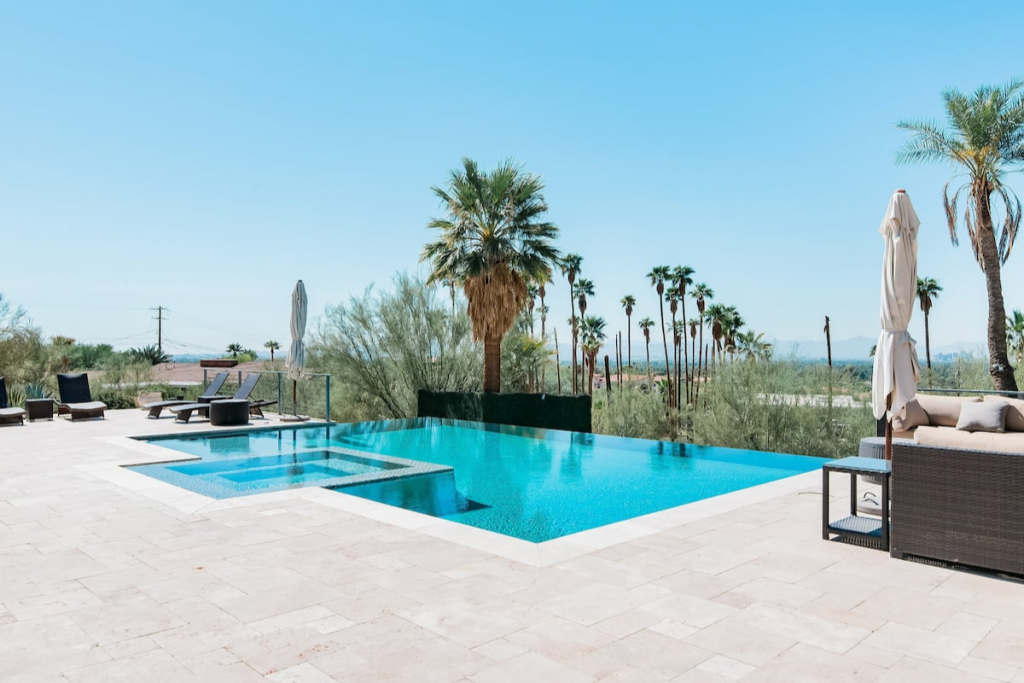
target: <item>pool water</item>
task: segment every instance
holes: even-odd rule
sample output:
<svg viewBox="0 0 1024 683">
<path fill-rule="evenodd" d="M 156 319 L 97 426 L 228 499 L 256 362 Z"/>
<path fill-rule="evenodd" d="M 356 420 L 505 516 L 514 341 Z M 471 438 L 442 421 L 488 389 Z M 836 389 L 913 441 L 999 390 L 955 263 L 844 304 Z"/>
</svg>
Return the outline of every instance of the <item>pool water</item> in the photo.
<svg viewBox="0 0 1024 683">
<path fill-rule="evenodd" d="M 410 420 L 260 431 L 221 436 L 198 436 L 153 440 L 160 446 L 202 457 L 202 461 L 143 466 L 135 470 L 217 498 L 301 486 L 323 485 L 339 492 L 393 505 L 533 542 L 540 542 L 819 469 L 823 460 L 812 457 L 443 420 Z M 402 465 L 378 459 L 385 456 L 443 466 L 431 474 L 403 477 Z"/>
</svg>

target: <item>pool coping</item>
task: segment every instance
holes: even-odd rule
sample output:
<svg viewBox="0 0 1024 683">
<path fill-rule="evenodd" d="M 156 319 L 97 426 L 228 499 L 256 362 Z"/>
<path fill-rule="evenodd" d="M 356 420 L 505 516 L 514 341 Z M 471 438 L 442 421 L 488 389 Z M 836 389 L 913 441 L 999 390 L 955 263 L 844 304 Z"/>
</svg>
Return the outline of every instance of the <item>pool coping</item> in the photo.
<svg viewBox="0 0 1024 683">
<path fill-rule="evenodd" d="M 81 471 L 187 514 L 196 514 L 271 503 L 278 504 L 294 500 L 310 501 L 324 506 L 427 535 L 535 567 L 544 567 L 637 539 L 812 487 L 820 482 L 820 472 L 815 470 L 598 527 L 539 543 L 535 543 L 413 511 L 346 494 L 343 489 L 329 489 L 316 486 L 218 499 L 203 495 L 129 469 L 133 466 L 197 460 L 202 458 L 148 443 L 149 438 L 159 441 L 162 435 L 142 435 L 93 438 L 134 453 L 134 457 L 110 462 L 74 466 Z M 243 433 L 279 428 L 261 426 L 249 429 L 188 432 L 189 437 Z"/>
</svg>

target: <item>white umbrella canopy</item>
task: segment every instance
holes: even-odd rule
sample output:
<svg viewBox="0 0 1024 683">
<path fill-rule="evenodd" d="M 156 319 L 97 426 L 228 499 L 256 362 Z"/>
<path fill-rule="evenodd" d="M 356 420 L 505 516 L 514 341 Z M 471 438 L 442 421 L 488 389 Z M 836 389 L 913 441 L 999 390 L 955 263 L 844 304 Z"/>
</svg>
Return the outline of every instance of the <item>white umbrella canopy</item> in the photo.
<svg viewBox="0 0 1024 683">
<path fill-rule="evenodd" d="M 292 307 L 290 321 L 291 343 L 287 356 L 286 363 L 288 377 L 294 381 L 302 377 L 305 371 L 305 353 L 303 339 L 306 325 L 307 313 L 307 297 L 303 282 L 299 279 L 292 293 Z"/>
<path fill-rule="evenodd" d="M 915 343 L 908 331 L 916 299 L 917 271 L 917 236 L 920 223 L 909 197 L 904 190 L 897 190 L 891 198 L 884 218 L 879 229 L 885 244 L 881 287 L 881 331 L 875 353 L 872 390 L 872 407 L 876 419 L 902 416 L 907 403 L 914 397 L 921 374 Z"/>
</svg>

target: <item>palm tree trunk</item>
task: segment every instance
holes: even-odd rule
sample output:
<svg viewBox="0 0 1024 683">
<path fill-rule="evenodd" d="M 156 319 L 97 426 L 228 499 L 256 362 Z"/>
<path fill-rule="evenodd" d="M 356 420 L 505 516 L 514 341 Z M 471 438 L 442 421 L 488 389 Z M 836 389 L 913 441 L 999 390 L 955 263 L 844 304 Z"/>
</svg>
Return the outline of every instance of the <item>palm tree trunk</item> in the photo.
<svg viewBox="0 0 1024 683">
<path fill-rule="evenodd" d="M 588 394 L 592 396 L 593 394 L 593 390 L 595 371 L 596 353 L 588 354 Z"/>
<path fill-rule="evenodd" d="M 681 309 L 684 328 L 682 343 L 685 364 L 684 366 L 687 404 L 691 400 L 692 383 L 688 372 L 690 361 L 685 342 L 686 336 L 687 319 L 685 305 L 685 284 L 680 288 Z"/>
<path fill-rule="evenodd" d="M 930 374 L 931 369 L 930 348 L 930 340 L 929 317 L 929 312 L 926 308 L 924 312 L 926 347 L 926 358 L 927 368 Z"/>
<path fill-rule="evenodd" d="M 972 188 L 977 208 L 977 222 L 981 252 L 983 258 L 989 306 L 988 326 L 989 372 L 993 379 L 997 390 L 1017 392 L 1018 388 L 1007 352 L 1006 317 L 1001 282 L 1001 269 L 990 208 L 990 187 L 977 184 Z"/>
<path fill-rule="evenodd" d="M 675 357 L 676 345 L 675 340 L 676 316 L 674 312 L 671 315 L 673 335 L 672 363 L 669 362 L 668 354 L 666 348 L 666 362 L 667 380 L 670 392 L 671 401 L 669 406 L 677 406 L 679 402 L 675 400 L 676 392 L 676 388 L 675 375 L 672 368 L 675 364 Z"/>
<path fill-rule="evenodd" d="M 627 368 L 632 366 L 631 359 L 631 315 L 627 315 Z"/>
<path fill-rule="evenodd" d="M 649 340 L 647 340 L 646 343 L 647 367 L 648 379 L 648 389 L 653 391 L 652 381 L 653 383 L 652 377 L 650 357 Z"/>
<path fill-rule="evenodd" d="M 500 360 L 501 336 L 492 334 L 485 337 L 484 342 L 484 360 L 483 391 L 486 393 L 499 393 L 501 385 Z"/>
<path fill-rule="evenodd" d="M 557 389 L 558 395 L 561 395 L 561 382 L 560 363 L 560 359 L 558 347 L 557 334 L 557 328 L 554 331 L 554 341 L 556 360 L 556 369 Z"/>
<path fill-rule="evenodd" d="M 572 381 L 572 390 L 573 394 L 577 394 L 577 382 L 576 378 L 577 358 L 576 346 L 577 334 L 577 325 L 573 321 L 571 332 L 571 340 L 572 350 L 571 359 Z M 572 290 L 572 283 L 570 283 L 570 288 L 571 318 L 575 322 L 575 301 Z"/>
<path fill-rule="evenodd" d="M 705 346 L 703 340 L 703 327 L 704 323 L 703 314 L 700 315 L 699 339 L 698 352 L 699 356 L 697 364 L 697 371 L 698 375 L 702 375 L 702 364 L 706 363 L 706 359 Z"/>
<path fill-rule="evenodd" d="M 663 338 L 664 354 L 666 365 L 667 375 L 669 379 L 668 385 L 669 387 L 669 394 L 668 399 L 670 408 L 672 407 L 671 374 L 671 363 L 670 365 L 667 343 L 667 338 L 664 323 L 664 302 L 663 298 L 659 293 L 659 302 L 661 329 Z"/>
</svg>

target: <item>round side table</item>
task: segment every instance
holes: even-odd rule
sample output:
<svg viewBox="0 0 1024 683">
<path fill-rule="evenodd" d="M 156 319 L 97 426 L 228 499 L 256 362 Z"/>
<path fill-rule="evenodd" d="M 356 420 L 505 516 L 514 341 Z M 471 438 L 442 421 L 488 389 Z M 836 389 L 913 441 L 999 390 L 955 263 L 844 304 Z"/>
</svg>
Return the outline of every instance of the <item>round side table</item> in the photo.
<svg viewBox="0 0 1024 683">
<path fill-rule="evenodd" d="M 214 426 L 236 426 L 247 425 L 249 421 L 249 401 L 245 399 L 228 399 L 210 402 L 209 407 L 209 414 L 210 424 Z"/>
</svg>

